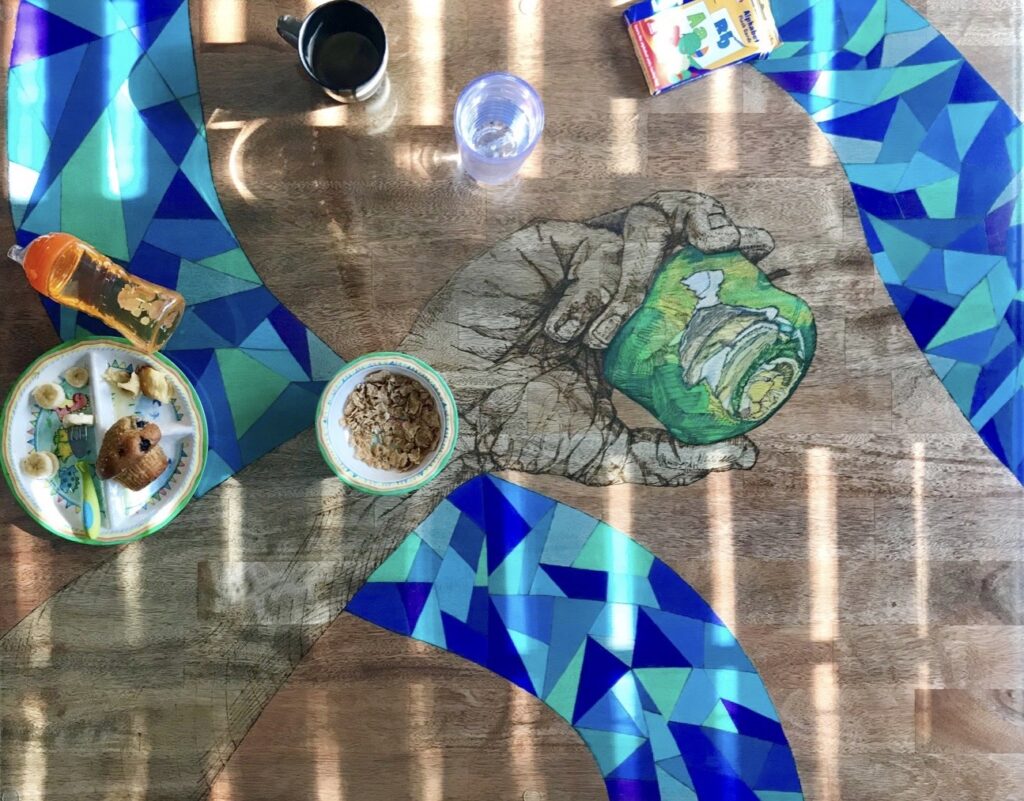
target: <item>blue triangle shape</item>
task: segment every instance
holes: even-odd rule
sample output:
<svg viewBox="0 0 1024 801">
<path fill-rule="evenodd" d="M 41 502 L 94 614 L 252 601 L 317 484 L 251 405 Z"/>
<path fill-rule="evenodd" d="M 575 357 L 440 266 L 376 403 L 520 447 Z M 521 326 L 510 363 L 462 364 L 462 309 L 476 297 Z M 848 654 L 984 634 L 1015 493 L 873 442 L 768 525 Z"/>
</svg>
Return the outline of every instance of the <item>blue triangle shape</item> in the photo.
<svg viewBox="0 0 1024 801">
<path fill-rule="evenodd" d="M 251 463 L 311 426 L 320 394 L 299 383 L 292 383 L 284 388 L 267 409 L 245 432 L 239 441 L 239 448 L 244 464 Z"/>
<path fill-rule="evenodd" d="M 10 64 L 14 66 L 56 54 L 101 39 L 98 35 L 44 9 L 26 2 L 20 5 L 16 26 L 23 33 L 15 37 Z M 30 30 L 36 35 L 29 35 Z"/>
<path fill-rule="evenodd" d="M 619 658 L 605 649 L 596 641 L 587 637 L 582 668 L 573 715 L 573 723 L 576 724 L 604 695 L 608 693 L 629 669 Z"/>
<path fill-rule="evenodd" d="M 82 45 L 48 57 L 44 62 L 46 70 L 45 89 L 43 96 L 42 121 L 46 131 L 52 137 L 63 114 L 74 83 L 86 53 L 86 47 Z"/>
<path fill-rule="evenodd" d="M 166 103 L 141 109 L 139 113 L 156 139 L 175 163 L 180 164 L 187 154 L 198 133 L 195 125 L 185 110 L 177 100 L 174 99 Z"/>
<path fill-rule="evenodd" d="M 642 731 L 613 693 L 609 691 L 584 713 L 578 720 L 574 720 L 574 725 L 585 728 L 597 730 L 612 731 L 638 736 L 646 736 L 646 732 Z"/>
<path fill-rule="evenodd" d="M 290 381 L 303 382 L 310 381 L 309 377 L 286 349 L 274 351 L 266 350 L 252 350 L 241 348 L 246 354 L 283 377 Z"/>
<path fill-rule="evenodd" d="M 487 646 L 488 658 L 485 666 L 536 696 L 537 691 L 523 662 L 500 616 L 492 603 L 488 607 L 488 629 Z"/>
<path fill-rule="evenodd" d="M 191 31 L 189 25 L 187 3 L 180 5 L 156 40 L 148 49 L 151 59 L 176 96 L 183 97 L 194 94 L 198 91 L 198 87 L 193 59 L 180 57 L 183 43 L 191 41 Z"/>
<path fill-rule="evenodd" d="M 491 476 L 487 477 L 508 501 L 522 518 L 531 526 L 536 526 L 538 522 L 556 506 L 556 502 L 550 498 L 507 481 Z"/>
<path fill-rule="evenodd" d="M 268 319 L 273 326 L 281 340 L 306 373 L 317 381 L 318 377 L 313 373 L 306 327 L 295 318 L 293 314 L 281 306 L 272 312 Z M 340 360 L 335 356 L 333 361 L 337 364 Z"/>
<path fill-rule="evenodd" d="M 646 781 L 657 780 L 651 743 L 647 741 L 642 744 L 611 773 L 606 778 L 611 779 L 626 779 Z"/>
<path fill-rule="evenodd" d="M 194 305 L 252 290 L 261 287 L 261 285 L 239 279 L 181 258 L 176 288 L 185 298 L 189 304 Z M 294 380 L 308 380 L 308 376 L 303 377 Z"/>
<path fill-rule="evenodd" d="M 634 648 L 632 667 L 636 668 L 653 667 L 693 667 L 691 661 L 684 656 L 660 628 L 653 621 L 645 608 L 641 607 L 638 612 L 636 642 Z"/>
<path fill-rule="evenodd" d="M 183 173 L 178 171 L 172 180 L 155 214 L 156 218 L 193 220 L 206 219 L 216 219 L 216 216 L 203 198 Z"/>
</svg>

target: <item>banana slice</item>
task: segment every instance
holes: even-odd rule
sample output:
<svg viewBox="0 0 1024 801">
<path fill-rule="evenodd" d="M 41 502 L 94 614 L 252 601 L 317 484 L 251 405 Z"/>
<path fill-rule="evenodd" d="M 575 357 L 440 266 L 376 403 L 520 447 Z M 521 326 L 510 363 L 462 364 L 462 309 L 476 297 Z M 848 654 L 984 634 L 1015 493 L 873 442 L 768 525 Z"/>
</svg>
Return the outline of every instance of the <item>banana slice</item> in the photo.
<svg viewBox="0 0 1024 801">
<path fill-rule="evenodd" d="M 90 377 L 89 372 L 85 367 L 78 366 L 68 369 L 63 375 L 65 380 L 72 388 L 83 388 L 89 383 Z"/>
<path fill-rule="evenodd" d="M 85 426 L 94 426 L 94 417 L 92 414 L 78 413 L 71 413 L 64 416 L 62 423 L 64 427 Z"/>
<path fill-rule="evenodd" d="M 132 372 L 127 381 L 123 382 L 117 384 L 118 388 L 129 394 L 134 398 L 138 398 L 140 391 L 140 380 L 137 372 Z"/>
<path fill-rule="evenodd" d="M 22 471 L 32 479 L 40 480 L 52 478 L 59 468 L 59 460 L 54 453 L 47 451 L 34 451 L 23 458 L 20 464 Z"/>
<path fill-rule="evenodd" d="M 55 383 L 49 382 L 37 386 L 32 392 L 32 397 L 36 404 L 45 409 L 51 410 L 63 405 L 66 400 L 66 395 L 62 387 Z"/>
</svg>

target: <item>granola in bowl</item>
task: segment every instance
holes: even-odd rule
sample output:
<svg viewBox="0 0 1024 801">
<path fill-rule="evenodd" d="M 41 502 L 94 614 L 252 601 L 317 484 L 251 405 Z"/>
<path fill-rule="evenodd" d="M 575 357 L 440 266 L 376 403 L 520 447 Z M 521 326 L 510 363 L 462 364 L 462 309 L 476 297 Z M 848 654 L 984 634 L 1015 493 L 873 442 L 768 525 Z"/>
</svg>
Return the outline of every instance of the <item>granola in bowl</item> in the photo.
<svg viewBox="0 0 1024 801">
<path fill-rule="evenodd" d="M 407 375 L 380 370 L 368 375 L 349 395 L 345 404 L 341 424 L 347 428 L 357 458 L 374 468 L 385 470 L 405 471 L 417 468 L 438 444 L 441 430 L 441 420 L 432 395 L 420 382 Z"/>
</svg>

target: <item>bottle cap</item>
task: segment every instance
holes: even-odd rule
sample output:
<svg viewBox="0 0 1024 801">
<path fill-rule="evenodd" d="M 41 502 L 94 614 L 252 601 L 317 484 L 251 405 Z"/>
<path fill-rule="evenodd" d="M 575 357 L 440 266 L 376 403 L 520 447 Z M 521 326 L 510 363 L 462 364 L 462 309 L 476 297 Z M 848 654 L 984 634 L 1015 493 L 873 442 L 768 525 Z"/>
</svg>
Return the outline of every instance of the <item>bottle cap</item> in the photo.
<svg viewBox="0 0 1024 801">
<path fill-rule="evenodd" d="M 13 245 L 8 252 L 8 257 L 20 265 L 24 265 L 27 248 L 16 245 Z"/>
</svg>

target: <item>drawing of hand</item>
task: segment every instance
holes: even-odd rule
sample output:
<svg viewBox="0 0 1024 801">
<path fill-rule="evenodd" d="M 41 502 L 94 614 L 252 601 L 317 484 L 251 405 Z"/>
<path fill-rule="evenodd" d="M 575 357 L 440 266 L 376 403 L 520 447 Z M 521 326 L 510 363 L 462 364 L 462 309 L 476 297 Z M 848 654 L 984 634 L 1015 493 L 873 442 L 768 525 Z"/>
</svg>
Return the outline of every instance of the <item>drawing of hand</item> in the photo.
<svg viewBox="0 0 1024 801">
<path fill-rule="evenodd" d="M 708 254 L 738 249 L 755 264 L 773 249 L 773 241 L 765 230 L 735 226 L 717 200 L 695 192 L 663 192 L 627 209 L 587 222 L 539 222 L 515 233 L 460 270 L 425 307 L 401 349 L 424 358 L 444 374 L 456 395 L 464 425 L 456 463 L 474 462 L 475 471 L 510 470 L 561 475 L 591 485 L 629 482 L 675 487 L 693 482 L 710 470 L 752 466 L 757 450 L 745 437 L 705 446 L 683 445 L 662 428 L 630 428 L 619 419 L 612 401 L 612 388 L 602 378 L 603 353 L 619 329 L 643 302 L 652 278 L 671 253 L 689 244 Z"/>
</svg>

